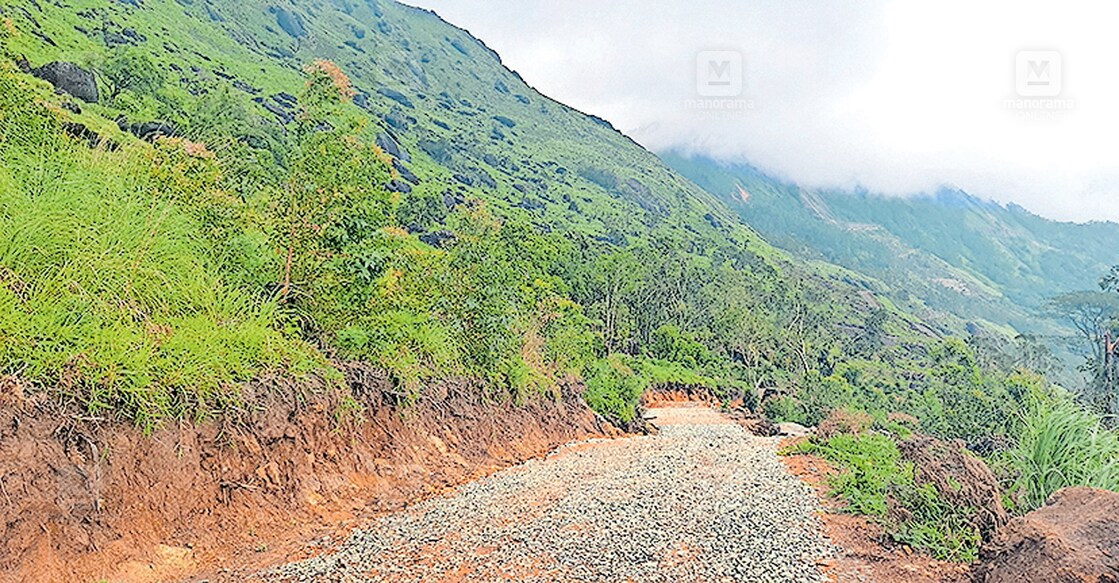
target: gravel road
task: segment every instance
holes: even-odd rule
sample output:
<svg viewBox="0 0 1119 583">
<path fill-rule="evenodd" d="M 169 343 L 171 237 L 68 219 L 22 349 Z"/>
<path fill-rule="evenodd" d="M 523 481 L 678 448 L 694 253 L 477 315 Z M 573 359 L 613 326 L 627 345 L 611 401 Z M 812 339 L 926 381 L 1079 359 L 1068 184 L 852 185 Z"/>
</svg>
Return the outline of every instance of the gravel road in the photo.
<svg viewBox="0 0 1119 583">
<path fill-rule="evenodd" d="M 822 581 L 815 563 L 833 553 L 814 515 L 818 503 L 808 487 L 787 473 L 775 454 L 776 438 L 757 438 L 708 408 L 655 409 L 660 435 L 571 443 L 547 458 L 529 462 L 459 488 L 451 495 L 428 500 L 404 511 L 383 516 L 365 528 L 354 532 L 334 553 L 276 568 L 262 576 L 269 581 L 353 582 L 362 581 L 750 581 Z"/>
</svg>

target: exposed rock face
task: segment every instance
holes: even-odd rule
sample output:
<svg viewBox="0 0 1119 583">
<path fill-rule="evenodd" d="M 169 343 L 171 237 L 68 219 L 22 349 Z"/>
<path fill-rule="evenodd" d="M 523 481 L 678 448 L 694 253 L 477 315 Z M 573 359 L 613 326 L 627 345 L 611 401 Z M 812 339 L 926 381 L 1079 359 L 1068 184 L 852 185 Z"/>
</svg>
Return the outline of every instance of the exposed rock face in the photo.
<svg viewBox="0 0 1119 583">
<path fill-rule="evenodd" d="M 1045 506 L 1026 515 L 1012 520 L 981 548 L 980 560 L 974 571 L 976 581 L 987 583 L 1040 583 L 1091 582 L 1112 583 L 1119 582 L 1119 494 L 1090 488 L 1068 488 L 1056 492 Z"/>
<path fill-rule="evenodd" d="M 57 61 L 46 64 L 31 71 L 34 75 L 50 83 L 57 89 L 89 103 L 96 103 L 99 97 L 96 81 L 92 73 L 70 62 Z"/>
</svg>

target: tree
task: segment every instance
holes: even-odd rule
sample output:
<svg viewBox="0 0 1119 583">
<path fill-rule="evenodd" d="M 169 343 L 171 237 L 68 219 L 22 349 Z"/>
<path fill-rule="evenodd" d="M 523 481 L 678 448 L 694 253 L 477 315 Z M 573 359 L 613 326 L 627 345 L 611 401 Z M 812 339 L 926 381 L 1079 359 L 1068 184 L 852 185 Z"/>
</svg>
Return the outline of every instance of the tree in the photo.
<svg viewBox="0 0 1119 583">
<path fill-rule="evenodd" d="M 1069 322 L 1080 334 L 1084 341 L 1088 344 L 1091 357 L 1099 361 L 1104 357 L 1104 339 L 1111 331 L 1113 322 L 1119 314 L 1119 295 L 1101 292 L 1084 291 L 1067 293 L 1051 298 L 1046 305 L 1047 311 L 1055 317 Z"/>
<path fill-rule="evenodd" d="M 101 68 L 100 72 L 103 79 L 108 86 L 110 99 L 114 99 L 126 90 L 141 95 L 153 93 L 161 87 L 164 82 L 164 74 L 145 53 L 132 50 L 118 50 L 113 53 Z"/>
<path fill-rule="evenodd" d="M 345 108 L 353 92 L 346 77 L 337 66 L 328 61 L 316 61 L 305 69 L 307 80 L 305 89 L 299 97 L 300 111 L 294 129 L 294 147 L 287 163 L 288 171 L 277 206 L 284 251 L 283 271 L 279 288 L 280 300 L 287 301 L 295 281 L 313 279 L 318 268 L 336 255 L 345 241 L 366 236 L 391 222 L 396 199 L 384 189 L 391 176 L 390 161 L 380 149 L 361 140 L 363 121 Z"/>
<path fill-rule="evenodd" d="M 1106 292 L 1119 292 L 1119 265 L 1111 267 L 1108 273 L 1101 277 L 1099 284 L 1101 291 Z"/>
<path fill-rule="evenodd" d="M 1093 394 L 1088 397 L 1109 412 L 1119 412 L 1119 363 L 1115 357 L 1114 340 L 1119 308 L 1119 294 L 1086 291 L 1067 293 L 1050 299 L 1047 306 L 1052 314 L 1069 322 L 1077 329 L 1088 346 L 1086 357 L 1082 370 L 1090 375 Z"/>
</svg>

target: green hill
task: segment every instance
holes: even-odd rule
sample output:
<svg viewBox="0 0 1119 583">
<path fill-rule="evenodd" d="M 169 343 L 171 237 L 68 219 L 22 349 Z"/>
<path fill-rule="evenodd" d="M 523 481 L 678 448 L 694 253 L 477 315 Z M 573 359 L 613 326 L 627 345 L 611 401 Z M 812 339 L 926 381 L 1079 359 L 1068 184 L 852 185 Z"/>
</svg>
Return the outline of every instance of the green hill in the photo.
<svg viewBox="0 0 1119 583">
<path fill-rule="evenodd" d="M 981 201 L 960 191 L 944 190 L 933 195 L 900 198 L 801 188 L 770 177 L 747 165 L 724 165 L 702 158 L 690 158 L 670 153 L 663 157 L 671 166 L 721 198 L 772 243 L 801 257 L 823 259 L 878 278 L 890 285 L 889 296 L 902 305 L 910 305 L 909 298 L 918 298 L 933 309 L 973 322 L 989 322 L 1031 334 L 1069 334 L 1063 325 L 1039 315 L 1045 300 L 1060 293 L 1095 288 L 1099 277 L 1119 260 L 1119 225 L 1104 222 L 1084 224 L 1056 222 L 1034 215 L 1021 208 Z"/>
<path fill-rule="evenodd" d="M 478 40 L 425 11 L 384 0 L 291 3 L 135 0 L 117 2 L 12 0 L 2 7 L 3 56 L 0 62 L 0 200 L 5 228 L 0 233 L 0 372 L 23 378 L 39 393 L 153 427 L 167 417 L 208 416 L 252 404 L 246 382 L 279 374 L 339 392 L 337 416 L 359 413 L 340 382 L 339 361 L 363 361 L 390 371 L 401 403 L 423 398 L 431 379 L 466 376 L 477 390 L 499 399 L 559 393 L 569 378 L 583 381 L 583 396 L 595 410 L 623 425 L 632 420 L 639 395 L 648 386 L 695 386 L 766 409 L 773 418 L 815 423 L 835 407 L 854 402 L 883 416 L 894 409 L 917 415 L 931 432 L 966 437 L 996 430 L 1016 403 L 1006 397 L 1004 372 L 978 368 L 967 347 L 940 337 L 965 328 L 960 320 L 928 310 L 919 298 L 891 292 L 891 282 L 814 258 L 805 261 L 775 249 L 719 200 L 601 121 L 535 93 Z M 53 90 L 45 79 L 77 74 L 69 91 L 89 98 L 94 82 L 61 61 L 96 74 L 96 103 Z M 961 378 L 984 387 L 957 395 Z"/>
</svg>

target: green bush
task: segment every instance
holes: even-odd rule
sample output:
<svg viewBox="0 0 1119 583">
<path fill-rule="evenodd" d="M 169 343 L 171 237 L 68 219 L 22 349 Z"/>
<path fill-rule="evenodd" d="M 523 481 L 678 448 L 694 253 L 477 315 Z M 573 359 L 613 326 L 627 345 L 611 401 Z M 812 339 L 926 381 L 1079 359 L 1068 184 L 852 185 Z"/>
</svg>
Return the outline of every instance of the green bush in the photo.
<svg viewBox="0 0 1119 583">
<path fill-rule="evenodd" d="M 762 407 L 764 416 L 774 423 L 791 422 L 803 424 L 807 423 L 807 417 L 803 407 L 798 400 L 793 397 L 785 395 L 779 395 L 765 400 Z"/>
<path fill-rule="evenodd" d="M 925 550 L 938 559 L 958 561 L 976 560 L 980 538 L 979 531 L 971 524 L 974 509 L 958 507 L 945 501 L 932 484 L 915 485 L 913 464 L 903 460 L 896 444 L 889 436 L 878 434 L 851 435 L 840 434 L 824 441 L 810 440 L 799 443 L 790 452 L 820 455 L 842 470 L 827 480 L 832 493 L 846 502 L 848 511 L 873 517 L 882 524 L 889 536 L 897 542 Z"/>
<path fill-rule="evenodd" d="M 586 387 L 584 398 L 591 408 L 612 422 L 628 423 L 633 420 L 640 397 L 646 386 L 642 380 L 625 361 L 621 355 L 612 355 L 592 364 L 585 373 Z"/>
</svg>

